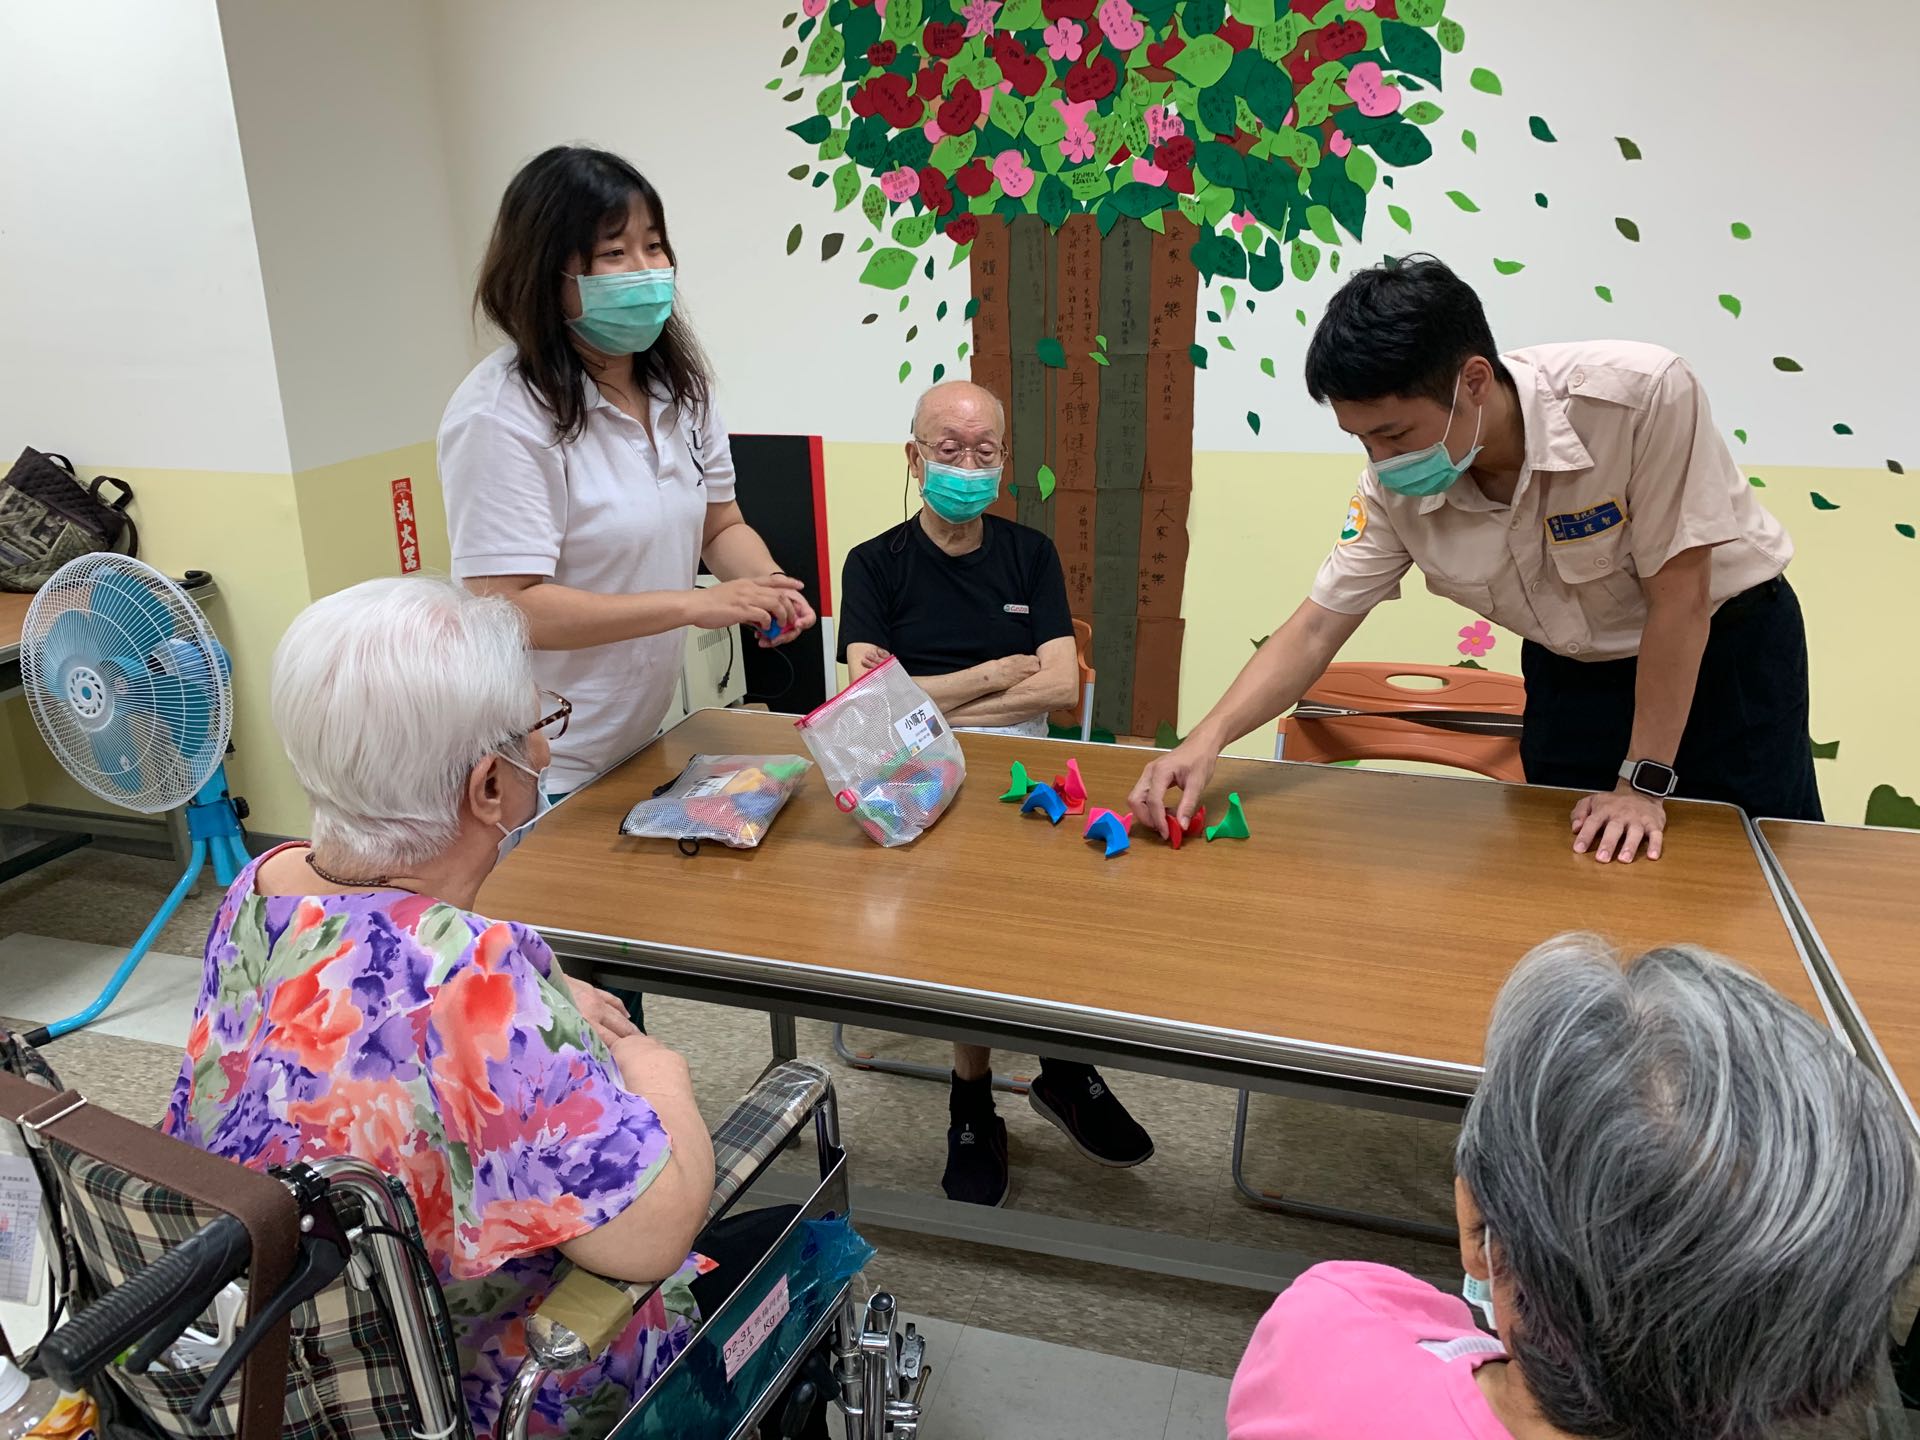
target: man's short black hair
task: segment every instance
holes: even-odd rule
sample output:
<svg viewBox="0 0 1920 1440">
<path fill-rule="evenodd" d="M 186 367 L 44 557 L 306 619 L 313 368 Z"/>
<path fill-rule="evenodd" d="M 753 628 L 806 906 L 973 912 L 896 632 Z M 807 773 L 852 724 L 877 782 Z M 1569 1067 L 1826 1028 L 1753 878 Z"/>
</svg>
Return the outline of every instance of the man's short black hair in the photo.
<svg viewBox="0 0 1920 1440">
<path fill-rule="evenodd" d="M 1450 404 L 1461 368 L 1474 355 L 1486 357 L 1497 375 L 1505 378 L 1481 302 L 1474 290 L 1439 259 L 1420 253 L 1354 273 L 1331 299 L 1312 337 L 1305 363 L 1306 388 L 1318 404 L 1332 400 L 1366 402 L 1393 396 L 1419 396 Z"/>
</svg>

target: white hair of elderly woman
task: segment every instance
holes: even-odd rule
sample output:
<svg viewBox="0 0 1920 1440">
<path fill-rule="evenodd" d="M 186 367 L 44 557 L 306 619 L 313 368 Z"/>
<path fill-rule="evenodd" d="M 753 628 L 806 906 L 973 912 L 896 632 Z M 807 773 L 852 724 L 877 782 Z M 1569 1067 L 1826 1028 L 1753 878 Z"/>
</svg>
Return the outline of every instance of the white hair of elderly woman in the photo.
<svg viewBox="0 0 1920 1440">
<path fill-rule="evenodd" d="M 1484 1077 L 1459 1137 L 1455 1164 L 1485 1218 L 1494 1276 L 1514 1291 L 1502 1336 L 1546 1422 L 1566 1432 L 1647 1440 L 1749 1440 L 1785 1420 L 1824 1415 L 1857 1391 L 1886 1350 L 1891 1304 L 1920 1243 L 1920 1182 L 1913 1139 L 1885 1088 L 1825 1027 L 1742 968 L 1694 946 L 1656 949 L 1626 964 L 1597 936 L 1569 934 L 1543 944 L 1523 960 L 1501 992 L 1488 1033 Z"/>
<path fill-rule="evenodd" d="M 443 853 L 459 833 L 464 785 L 473 765 L 489 753 L 506 751 L 524 760 L 524 735 L 537 718 L 538 698 L 527 655 L 526 623 L 519 609 L 503 598 L 478 596 L 447 580 L 413 576 L 366 581 L 316 601 L 294 619 L 276 649 L 272 679 L 272 717 L 294 770 L 312 805 L 314 845 L 334 862 L 366 875 L 417 865 Z"/>
</svg>

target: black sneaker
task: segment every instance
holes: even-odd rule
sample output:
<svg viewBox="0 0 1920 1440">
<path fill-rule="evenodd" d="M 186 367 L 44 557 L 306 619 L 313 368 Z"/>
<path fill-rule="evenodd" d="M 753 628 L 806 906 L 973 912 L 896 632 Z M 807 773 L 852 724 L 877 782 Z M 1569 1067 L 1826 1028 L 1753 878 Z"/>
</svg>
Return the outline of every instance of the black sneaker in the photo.
<svg viewBox="0 0 1920 1440">
<path fill-rule="evenodd" d="M 1004 1121 L 990 1110 L 983 1115 L 955 1118 L 948 1131 L 948 1160 L 941 1184 L 949 1200 L 992 1207 L 1003 1206 L 1009 1190 L 1010 1170 L 1007 1133 Z"/>
<path fill-rule="evenodd" d="M 1028 1098 L 1033 1109 L 1063 1132 L 1086 1158 L 1110 1168 L 1130 1168 L 1151 1159 L 1155 1149 L 1151 1138 L 1131 1116 L 1093 1066 L 1043 1059 L 1040 1073 L 1031 1082 Z"/>
</svg>

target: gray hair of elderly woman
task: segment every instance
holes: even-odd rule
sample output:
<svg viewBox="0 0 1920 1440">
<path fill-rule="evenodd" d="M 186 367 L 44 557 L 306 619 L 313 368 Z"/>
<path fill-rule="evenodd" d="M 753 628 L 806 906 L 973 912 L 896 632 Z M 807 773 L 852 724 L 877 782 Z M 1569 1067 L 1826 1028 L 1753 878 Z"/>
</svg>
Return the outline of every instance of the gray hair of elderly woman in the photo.
<svg viewBox="0 0 1920 1440">
<path fill-rule="evenodd" d="M 1748 972 L 1697 947 L 1658 948 L 1626 964 L 1596 936 L 1567 935 L 1543 944 L 1523 960 L 1500 994 L 1487 1039 L 1484 1077 L 1458 1140 L 1456 1166 L 1486 1220 L 1490 1263 L 1515 1296 L 1502 1328 L 1509 1352 L 1548 1423 L 1576 1435 L 1642 1440 L 1751 1440 L 1781 1421 L 1825 1414 L 1850 1396 L 1885 1349 L 1891 1303 L 1920 1243 L 1920 1191 L 1913 1140 L 1887 1090 L 1821 1025 Z"/>
<path fill-rule="evenodd" d="M 526 650 L 527 628 L 521 612 L 505 598 L 476 596 L 451 581 L 426 577 L 370 580 L 322 598 L 294 618 L 275 652 L 271 689 L 273 721 L 312 808 L 314 846 L 358 875 L 427 862 L 448 848 L 460 831 L 465 782 L 474 764 L 488 754 L 508 751 L 524 761 L 527 729 L 537 717 L 538 699 Z"/>
</svg>

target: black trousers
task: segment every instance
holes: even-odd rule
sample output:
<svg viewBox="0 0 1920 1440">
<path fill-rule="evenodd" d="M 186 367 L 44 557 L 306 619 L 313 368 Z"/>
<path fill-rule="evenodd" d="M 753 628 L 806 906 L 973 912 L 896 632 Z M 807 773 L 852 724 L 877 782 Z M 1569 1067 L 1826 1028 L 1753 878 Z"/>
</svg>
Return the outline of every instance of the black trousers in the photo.
<svg viewBox="0 0 1920 1440">
<path fill-rule="evenodd" d="M 1679 797 L 1734 803 L 1755 818 L 1823 820 L 1814 771 L 1809 724 L 1808 663 L 1804 622 L 1796 594 L 1780 576 L 1728 600 L 1713 617 L 1685 730 L 1675 761 Z M 1581 663 L 1527 640 L 1521 650 L 1527 702 L 1521 748 L 1528 783 L 1588 790 L 1613 790 L 1631 739 L 1637 671 L 1636 659 Z"/>
</svg>

